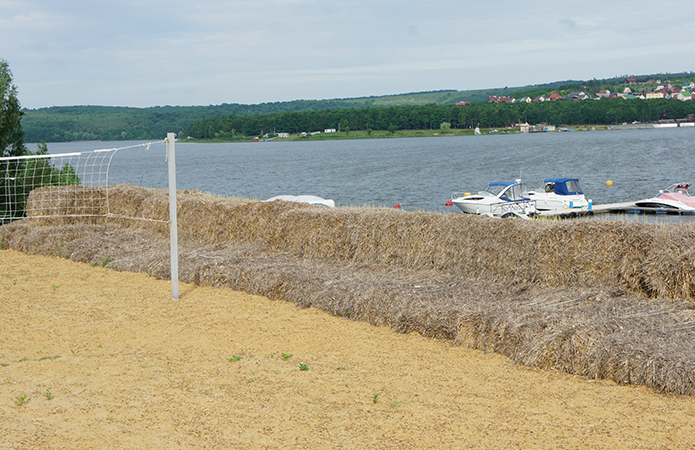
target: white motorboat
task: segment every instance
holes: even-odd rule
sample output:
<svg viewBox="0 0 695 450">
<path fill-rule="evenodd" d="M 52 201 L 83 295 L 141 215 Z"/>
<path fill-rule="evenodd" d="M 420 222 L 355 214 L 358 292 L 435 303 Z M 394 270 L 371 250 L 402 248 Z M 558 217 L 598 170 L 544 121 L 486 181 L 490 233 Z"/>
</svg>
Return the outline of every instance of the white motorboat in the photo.
<svg viewBox="0 0 695 450">
<path fill-rule="evenodd" d="M 320 197 L 312 195 L 300 195 L 296 196 L 290 195 L 279 195 L 265 200 L 265 202 L 270 202 L 278 200 L 295 202 L 306 203 L 313 205 L 331 207 L 335 206 L 334 200 L 330 199 L 324 199 Z"/>
<path fill-rule="evenodd" d="M 462 212 L 466 213 L 486 215 L 494 217 L 517 217 L 528 218 L 536 213 L 535 202 L 529 198 L 528 192 L 526 184 L 517 179 L 515 182 L 492 182 L 483 190 L 476 194 L 466 193 L 453 193 L 450 202 L 457 206 Z"/>
<path fill-rule="evenodd" d="M 543 187 L 535 191 L 529 191 L 529 197 L 536 201 L 536 208 L 540 211 L 563 209 L 571 209 L 588 207 L 589 203 L 586 199 L 579 182 L 578 178 L 550 178 L 545 180 Z"/>
<path fill-rule="evenodd" d="M 693 212 L 695 211 L 695 198 L 691 197 L 689 191 L 690 184 L 684 183 L 678 183 L 670 186 L 666 189 L 660 190 L 657 196 L 635 202 L 635 206 L 647 208 L 655 208 Z"/>
</svg>

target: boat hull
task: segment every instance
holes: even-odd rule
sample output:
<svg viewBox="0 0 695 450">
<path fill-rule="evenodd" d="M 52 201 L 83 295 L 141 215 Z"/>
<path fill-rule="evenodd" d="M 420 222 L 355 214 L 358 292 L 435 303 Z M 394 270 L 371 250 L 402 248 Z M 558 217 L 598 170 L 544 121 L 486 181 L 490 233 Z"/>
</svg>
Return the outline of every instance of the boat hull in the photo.
<svg viewBox="0 0 695 450">
<path fill-rule="evenodd" d="M 695 211 L 695 198 L 691 197 L 688 191 L 689 184 L 682 184 L 678 185 L 673 185 L 666 190 L 661 192 L 656 197 L 645 199 L 635 202 L 635 205 L 639 207 L 658 208 L 691 212 Z"/>
<path fill-rule="evenodd" d="M 303 203 L 307 203 L 313 205 L 319 206 L 334 207 L 336 203 L 331 199 L 324 199 L 320 197 L 312 195 L 300 195 L 296 196 L 290 195 L 279 195 L 281 196 L 276 196 L 269 199 L 265 200 L 265 202 L 270 202 L 278 200 Z"/>
<path fill-rule="evenodd" d="M 646 199 L 641 200 L 635 203 L 636 206 L 646 208 L 658 208 L 674 210 L 686 211 L 691 212 L 695 211 L 695 206 L 691 206 L 684 203 L 680 201 L 669 198 L 663 198 L 667 196 L 663 195 L 662 196 Z"/>
<path fill-rule="evenodd" d="M 535 214 L 536 210 L 535 205 L 533 201 L 498 201 L 498 199 L 491 201 L 487 199 L 473 199 L 465 197 L 451 200 L 453 204 L 459 208 L 463 213 L 485 215 L 496 217 L 504 217 L 508 215 L 527 216 Z"/>
<path fill-rule="evenodd" d="M 536 207 L 540 210 L 545 211 L 563 209 L 588 208 L 589 204 L 581 188 L 578 178 L 562 178 L 551 178 L 545 179 L 543 187 L 537 190 L 528 192 L 530 198 L 536 201 Z"/>
<path fill-rule="evenodd" d="M 565 209 L 588 208 L 588 202 L 584 195 L 559 195 L 551 193 L 543 193 L 529 192 L 530 198 L 535 200 L 537 209 L 541 211 L 550 210 Z"/>
<path fill-rule="evenodd" d="M 487 188 L 473 195 L 469 193 L 452 193 L 451 204 L 456 205 L 461 211 L 465 213 L 486 215 L 496 217 L 521 217 L 528 218 L 528 216 L 536 213 L 535 202 L 529 199 L 525 183 L 520 180 L 513 182 L 506 181 L 490 183 Z"/>
</svg>

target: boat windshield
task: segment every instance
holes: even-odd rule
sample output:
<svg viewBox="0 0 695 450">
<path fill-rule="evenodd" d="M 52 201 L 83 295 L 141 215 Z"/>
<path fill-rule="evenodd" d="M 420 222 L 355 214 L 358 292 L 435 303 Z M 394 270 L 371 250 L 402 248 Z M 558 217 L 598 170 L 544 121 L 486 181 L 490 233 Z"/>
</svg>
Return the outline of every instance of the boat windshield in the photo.
<svg viewBox="0 0 695 450">
<path fill-rule="evenodd" d="M 527 200 L 529 197 L 527 188 L 525 183 L 518 183 L 510 186 L 507 189 L 499 198 L 508 201 L 514 201 Z"/>
<path fill-rule="evenodd" d="M 508 185 L 499 183 L 494 183 L 496 184 L 491 184 L 487 186 L 487 188 L 483 191 L 485 191 L 497 197 L 503 191 L 508 187 Z"/>
<path fill-rule="evenodd" d="M 565 194 L 583 194 L 583 192 L 578 180 L 568 180 L 565 184 Z"/>
</svg>

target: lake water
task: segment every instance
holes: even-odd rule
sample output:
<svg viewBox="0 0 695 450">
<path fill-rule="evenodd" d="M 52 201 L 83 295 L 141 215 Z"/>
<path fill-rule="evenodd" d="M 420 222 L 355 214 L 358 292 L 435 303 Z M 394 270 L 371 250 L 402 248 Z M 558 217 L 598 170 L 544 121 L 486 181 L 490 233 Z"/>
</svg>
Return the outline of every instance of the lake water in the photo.
<svg viewBox="0 0 695 450">
<path fill-rule="evenodd" d="M 652 196 L 674 182 L 695 182 L 695 160 L 692 156 L 695 139 L 695 128 L 659 129 L 471 136 L 327 141 L 280 141 L 249 143 L 176 143 L 177 189 L 195 189 L 220 195 L 264 199 L 283 194 L 310 194 L 334 200 L 337 206 L 392 206 L 397 203 L 407 210 L 458 212 L 457 208 L 444 206 L 453 191 L 478 191 L 491 182 L 522 178 L 531 189 L 540 187 L 545 178 L 564 176 L 579 178 L 586 195 L 596 204 L 633 201 Z M 146 187 L 167 188 L 166 145 L 162 142 L 146 148 L 142 146 L 120 150 L 113 156 L 109 176 L 109 185 L 126 183 Z M 130 146 L 139 142 L 110 142 L 48 143 L 50 154 Z M 606 180 L 613 180 L 613 186 L 607 186 Z M 36 144 L 27 146 L 35 151 Z"/>
</svg>

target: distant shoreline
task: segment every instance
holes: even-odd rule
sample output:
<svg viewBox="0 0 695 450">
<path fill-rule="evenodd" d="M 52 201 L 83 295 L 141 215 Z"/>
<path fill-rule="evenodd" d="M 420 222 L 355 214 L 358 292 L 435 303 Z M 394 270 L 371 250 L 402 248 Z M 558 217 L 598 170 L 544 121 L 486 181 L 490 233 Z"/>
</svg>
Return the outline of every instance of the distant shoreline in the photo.
<svg viewBox="0 0 695 450">
<path fill-rule="evenodd" d="M 385 130 L 374 130 L 370 132 L 362 130 L 357 131 L 309 134 L 305 135 L 293 134 L 288 137 L 282 138 L 276 137 L 272 138 L 250 137 L 231 139 L 192 139 L 181 138 L 176 142 L 205 143 L 229 143 L 240 142 L 303 141 L 343 140 L 352 139 L 377 139 L 400 138 L 431 137 L 474 136 L 474 128 L 452 129 L 445 133 L 438 129 L 412 130 L 399 130 L 393 133 Z M 512 127 L 502 128 L 480 128 L 481 135 L 496 134 L 523 134 L 518 127 Z M 583 125 L 571 126 L 563 125 L 562 127 L 569 128 L 573 131 L 595 131 L 612 129 L 607 125 Z M 560 132 L 559 131 L 548 131 L 549 133 Z"/>
</svg>

